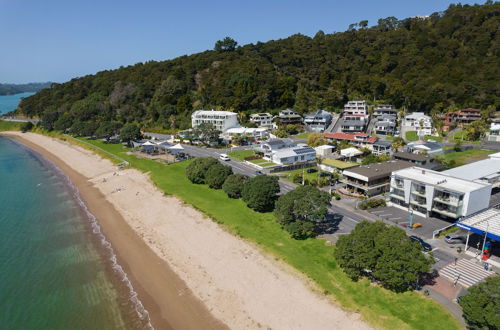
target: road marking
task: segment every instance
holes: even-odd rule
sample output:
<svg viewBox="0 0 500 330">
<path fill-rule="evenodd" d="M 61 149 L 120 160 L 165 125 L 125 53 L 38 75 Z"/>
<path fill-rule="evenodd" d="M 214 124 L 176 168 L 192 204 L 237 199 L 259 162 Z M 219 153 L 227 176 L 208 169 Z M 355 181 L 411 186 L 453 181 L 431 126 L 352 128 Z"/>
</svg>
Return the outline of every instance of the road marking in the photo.
<svg viewBox="0 0 500 330">
<path fill-rule="evenodd" d="M 387 218 L 390 220 L 394 220 L 401 219 L 401 217 L 396 217 L 392 218 Z"/>
<path fill-rule="evenodd" d="M 440 248 L 436 247 L 432 249 L 431 252 L 435 251 L 439 249 Z"/>
<path fill-rule="evenodd" d="M 345 216 L 344 215 L 342 220 L 347 219 L 345 220 L 349 220 L 355 223 L 359 223 L 359 221 L 357 221 L 349 217 Z"/>
<path fill-rule="evenodd" d="M 393 214 L 391 214 L 381 214 L 378 216 L 389 216 Z"/>
<path fill-rule="evenodd" d="M 383 211 L 378 210 L 380 211 L 372 211 L 371 213 L 377 214 L 378 213 L 382 213 L 386 211 L 381 210 Z"/>
</svg>

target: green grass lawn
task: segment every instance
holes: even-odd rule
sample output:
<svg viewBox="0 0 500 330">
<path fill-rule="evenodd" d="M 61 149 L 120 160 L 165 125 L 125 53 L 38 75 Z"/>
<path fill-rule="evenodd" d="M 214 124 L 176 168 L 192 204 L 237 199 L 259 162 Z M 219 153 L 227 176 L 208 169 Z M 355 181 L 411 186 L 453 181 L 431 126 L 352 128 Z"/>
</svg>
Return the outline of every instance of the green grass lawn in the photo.
<svg viewBox="0 0 500 330">
<path fill-rule="evenodd" d="M 257 164 L 267 163 L 268 161 L 264 159 L 255 159 L 253 160 L 249 160 L 250 163 Z"/>
<path fill-rule="evenodd" d="M 417 131 L 408 131 L 405 133 L 405 137 L 407 141 L 416 141 L 418 140 L 418 136 L 416 132 Z"/>
<path fill-rule="evenodd" d="M 318 285 L 320 292 L 331 297 L 345 308 L 358 312 L 375 327 L 394 329 L 459 329 L 460 325 L 447 311 L 435 302 L 414 292 L 397 294 L 372 284 L 366 279 L 355 282 L 349 279 L 337 265 L 332 255 L 334 247 L 325 245 L 324 241 L 315 239 L 294 240 L 276 223 L 273 213 L 260 213 L 250 210 L 241 199 L 230 199 L 223 191 L 210 189 L 205 185 L 194 185 L 185 177 L 185 169 L 189 161 L 166 165 L 146 159 L 142 159 L 123 153 L 128 150 L 121 145 L 107 145 L 99 141 L 88 141 L 130 162 L 131 166 L 149 174 L 156 186 L 167 194 L 174 195 L 204 213 L 232 233 L 256 244 L 266 252 L 272 254 L 276 260 L 282 260 L 297 269 Z M 315 177 L 316 173 L 307 174 Z"/>
<path fill-rule="evenodd" d="M 454 160 L 457 166 L 459 166 L 477 161 L 479 160 L 486 159 L 489 154 L 495 153 L 495 151 L 480 149 L 470 149 L 470 150 L 455 152 L 439 156 L 439 158 L 446 160 L 444 161 L 449 161 Z"/>
<path fill-rule="evenodd" d="M 456 133 L 448 140 L 452 143 L 455 143 L 460 142 L 466 144 L 480 144 L 481 142 L 482 141 L 478 140 L 469 141 L 466 136 L 466 132 L 464 131 L 460 131 Z"/>
<path fill-rule="evenodd" d="M 239 151 L 229 152 L 228 155 L 233 158 L 240 159 L 238 160 L 244 161 L 245 158 L 253 156 L 256 152 L 255 150 L 243 150 Z"/>
<path fill-rule="evenodd" d="M 426 141 L 431 140 L 433 140 L 437 142 L 442 142 L 443 138 L 440 136 L 436 136 L 426 135 L 425 138 Z"/>
<path fill-rule="evenodd" d="M 309 132 L 305 132 L 301 133 L 297 135 L 293 136 L 296 138 L 303 139 L 307 139 L 308 137 L 311 133 Z"/>
<path fill-rule="evenodd" d="M 304 177 L 311 182 L 313 182 L 318 180 L 318 175 L 320 172 L 319 168 L 317 168 L 318 170 L 317 172 L 311 173 L 307 173 L 308 168 L 304 168 L 306 169 L 299 169 L 288 171 L 284 171 L 279 173 L 279 176 L 284 178 L 284 179 L 288 181 L 293 182 L 293 176 L 297 174 L 302 175 L 304 172 Z"/>
<path fill-rule="evenodd" d="M 19 131 L 20 129 L 21 123 L 19 122 L 4 121 L 0 120 L 0 131 Z"/>
</svg>

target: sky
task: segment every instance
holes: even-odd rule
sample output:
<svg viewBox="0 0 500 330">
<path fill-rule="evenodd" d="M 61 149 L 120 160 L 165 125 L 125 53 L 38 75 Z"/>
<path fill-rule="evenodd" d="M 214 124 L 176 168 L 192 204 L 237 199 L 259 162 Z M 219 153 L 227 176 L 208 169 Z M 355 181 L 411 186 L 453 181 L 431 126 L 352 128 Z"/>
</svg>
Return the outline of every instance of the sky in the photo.
<svg viewBox="0 0 500 330">
<path fill-rule="evenodd" d="M 283 38 L 296 33 L 312 36 L 321 29 L 326 33 L 345 31 L 349 25 L 366 19 L 372 26 L 380 18 L 394 16 L 400 19 L 441 11 L 457 1 L 443 0 L 281 0 L 215 0 L 209 1 L 131 0 L 0 0 L 0 31 L 2 31 L 0 45 L 0 83 L 19 83 L 48 81 L 63 82 L 72 78 L 151 60 L 161 61 L 214 48 L 214 42 L 229 35 L 241 45 Z M 480 1 L 461 1 L 462 4 L 484 3 Z"/>
</svg>

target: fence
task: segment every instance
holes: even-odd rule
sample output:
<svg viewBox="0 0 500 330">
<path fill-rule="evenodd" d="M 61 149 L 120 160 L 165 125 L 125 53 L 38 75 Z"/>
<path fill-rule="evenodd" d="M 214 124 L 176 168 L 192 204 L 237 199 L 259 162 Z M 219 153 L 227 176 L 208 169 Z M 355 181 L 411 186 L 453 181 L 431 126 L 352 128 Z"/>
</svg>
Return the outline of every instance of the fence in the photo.
<svg viewBox="0 0 500 330">
<path fill-rule="evenodd" d="M 284 165 L 279 167 L 273 168 L 270 171 L 270 173 L 274 173 L 293 170 L 299 169 L 312 167 L 316 166 L 316 162 L 307 162 L 309 163 L 304 163 L 288 165 Z"/>
</svg>

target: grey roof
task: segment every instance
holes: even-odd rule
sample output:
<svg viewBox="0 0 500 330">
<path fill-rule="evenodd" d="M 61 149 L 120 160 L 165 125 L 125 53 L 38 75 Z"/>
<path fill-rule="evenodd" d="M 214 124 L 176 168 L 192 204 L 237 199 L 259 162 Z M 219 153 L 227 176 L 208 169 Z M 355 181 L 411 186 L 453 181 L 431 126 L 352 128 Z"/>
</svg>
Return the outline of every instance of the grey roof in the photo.
<svg viewBox="0 0 500 330">
<path fill-rule="evenodd" d="M 412 160 L 413 161 L 417 161 L 421 162 L 429 160 L 429 157 L 424 155 L 411 153 L 407 152 L 397 152 L 392 155 L 396 158 Z"/>
<path fill-rule="evenodd" d="M 388 141 L 378 141 L 374 143 L 373 146 L 374 146 L 391 147 L 392 143 Z"/>
<path fill-rule="evenodd" d="M 282 149 L 277 150 L 274 155 L 278 157 L 279 158 L 285 158 L 290 157 L 299 156 L 310 153 L 316 153 L 315 149 L 311 148 L 313 147 L 305 146 L 307 147 L 294 147 Z"/>
<path fill-rule="evenodd" d="M 392 172 L 398 170 L 408 168 L 413 166 L 414 164 L 405 161 L 397 160 L 390 161 L 379 163 L 361 166 L 344 171 L 343 174 L 345 176 L 349 176 L 349 173 L 352 173 L 367 177 L 369 181 L 370 180 L 374 180 L 390 176 Z"/>
<path fill-rule="evenodd" d="M 376 126 L 379 127 L 394 127 L 396 124 L 393 122 L 384 121 L 380 122 L 380 121 L 376 123 Z"/>
<path fill-rule="evenodd" d="M 364 126 L 365 122 L 360 120 L 344 120 L 344 123 L 343 121 L 342 126 Z"/>
<path fill-rule="evenodd" d="M 444 171 L 443 173 L 453 176 L 465 179 L 472 180 L 478 180 L 482 178 L 492 177 L 490 178 L 496 177 L 496 175 L 500 174 L 500 156 L 498 157 L 493 157 L 468 164 Z"/>
<path fill-rule="evenodd" d="M 328 112 L 324 110 L 318 110 L 318 111 L 311 113 L 307 114 L 305 117 L 305 119 L 331 119 L 332 117 L 331 113 Z"/>
</svg>

